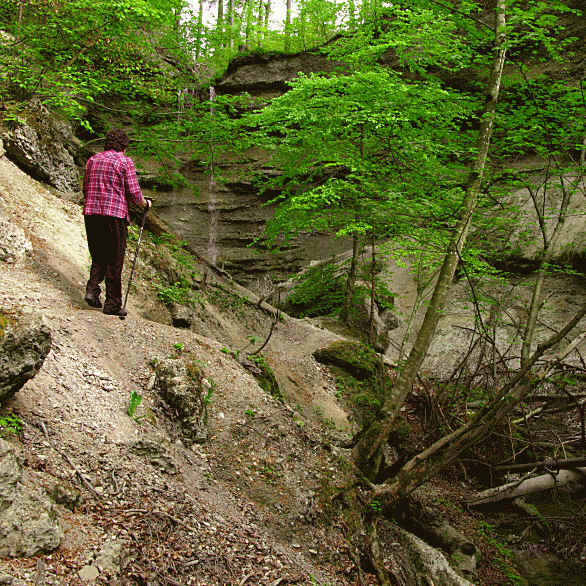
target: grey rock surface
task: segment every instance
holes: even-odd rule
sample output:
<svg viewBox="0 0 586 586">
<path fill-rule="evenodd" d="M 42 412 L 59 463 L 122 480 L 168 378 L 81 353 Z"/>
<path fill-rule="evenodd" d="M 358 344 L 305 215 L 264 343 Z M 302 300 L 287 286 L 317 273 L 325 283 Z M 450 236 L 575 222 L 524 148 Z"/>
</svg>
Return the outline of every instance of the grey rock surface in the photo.
<svg viewBox="0 0 586 586">
<path fill-rule="evenodd" d="M 114 574 L 118 573 L 124 566 L 129 557 L 126 551 L 125 551 L 123 543 L 114 539 L 108 539 L 104 544 L 98 554 L 97 554 L 95 562 L 100 571 Z"/>
<path fill-rule="evenodd" d="M 2 367 L 0 371 L 0 405 L 16 393 L 30 378 L 34 377 L 41 367 L 51 347 L 51 332 L 43 317 L 38 313 L 28 311 L 15 321 L 4 318 L 5 327 L 0 329 L 0 363 Z M 0 319 L 3 315 L 0 311 Z"/>
<path fill-rule="evenodd" d="M 96 580 L 99 576 L 100 572 L 98 568 L 92 565 L 84 565 L 78 573 L 80 579 L 85 582 L 92 582 Z"/>
<path fill-rule="evenodd" d="M 151 440 L 141 439 L 134 443 L 130 447 L 130 451 L 135 454 L 145 457 L 153 466 L 166 473 L 171 474 L 177 474 L 177 467 L 172 457 L 168 453 L 165 447 L 159 443 Z"/>
<path fill-rule="evenodd" d="M 206 396 L 209 389 L 198 366 L 194 363 L 187 364 L 181 359 L 165 359 L 157 364 L 155 372 L 156 376 L 155 384 L 163 398 L 176 412 L 180 420 L 185 438 L 189 442 L 196 442 L 203 441 L 206 436 L 205 424 L 207 419 L 207 405 Z"/>
<path fill-rule="evenodd" d="M 39 101 L 32 101 L 29 110 L 24 114 L 25 120 L 4 134 L 4 145 L 7 157 L 22 169 L 36 179 L 54 187 L 60 192 L 72 195 L 71 199 L 76 199 L 80 190 L 80 183 L 78 171 L 72 151 L 76 150 L 79 145 L 67 125 L 57 119 Z"/>
<path fill-rule="evenodd" d="M 399 326 L 399 319 L 388 309 L 381 315 L 375 302 L 373 314 L 374 334 L 374 348 L 380 352 L 384 352 L 389 344 L 391 331 Z M 368 296 L 363 296 L 352 309 L 350 319 L 350 324 L 363 332 L 368 333 L 370 325 L 371 301 Z"/>
<path fill-rule="evenodd" d="M 11 586 L 26 586 L 26 583 L 19 579 L 15 578 L 14 577 L 4 573 L 0 573 L 0 585 Z"/>
<path fill-rule="evenodd" d="M 177 304 L 173 304 L 170 310 L 171 314 L 172 323 L 174 327 L 183 328 L 189 328 L 192 324 L 194 315 L 192 308 L 186 305 Z"/>
<path fill-rule="evenodd" d="M 5 219 L 0 218 L 0 260 L 12 264 L 19 264 L 33 248 L 31 242 L 27 239 L 23 230 L 19 227 L 12 224 Z"/>
<path fill-rule="evenodd" d="M 32 556 L 42 552 L 53 550 L 59 545 L 63 532 L 58 522 L 56 510 L 47 497 L 40 489 L 26 487 L 22 482 L 22 474 L 14 446 L 4 440 L 0 439 L 0 557 L 13 557 Z"/>
</svg>

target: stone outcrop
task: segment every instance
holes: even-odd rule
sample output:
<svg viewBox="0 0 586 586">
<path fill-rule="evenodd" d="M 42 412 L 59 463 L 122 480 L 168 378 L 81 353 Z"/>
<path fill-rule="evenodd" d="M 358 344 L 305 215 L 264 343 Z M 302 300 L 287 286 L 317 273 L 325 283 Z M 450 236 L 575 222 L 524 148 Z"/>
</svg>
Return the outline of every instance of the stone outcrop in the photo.
<svg viewBox="0 0 586 586">
<path fill-rule="evenodd" d="M 60 121 L 38 101 L 32 101 L 28 110 L 22 114 L 23 119 L 18 122 L 13 123 L 11 128 L 3 132 L 4 145 L 6 156 L 22 169 L 36 179 L 52 186 L 69 199 L 79 199 L 80 185 L 80 179 L 74 156 L 79 151 L 80 143 L 73 135 L 69 125 Z"/>
<path fill-rule="evenodd" d="M 390 342 L 390 332 L 398 327 L 400 323 L 396 315 L 388 309 L 380 313 L 378 307 L 375 301 L 373 312 L 374 340 L 373 346 L 379 352 L 385 352 Z M 370 317 L 372 304 L 369 296 L 366 295 L 359 298 L 350 311 L 349 324 L 362 332 L 369 333 L 370 323 Z"/>
<path fill-rule="evenodd" d="M 34 377 L 42 365 L 51 347 L 51 332 L 41 315 L 35 312 L 28 311 L 19 318 L 5 315 L 0 310 L 0 363 L 2 367 L 0 371 L 0 404 L 2 404 L 17 392 L 30 378 Z"/>
<path fill-rule="evenodd" d="M 211 393 L 211 386 L 196 363 L 192 362 L 186 364 L 181 358 L 162 359 L 155 367 L 155 385 L 163 398 L 176 413 L 182 427 L 185 443 L 201 442 L 205 440 L 206 436 L 207 406 Z"/>
<path fill-rule="evenodd" d="M 553 257 L 554 261 L 570 263 L 577 269 L 586 273 L 586 216 L 583 211 L 586 198 L 586 184 L 583 177 L 569 175 L 545 178 L 542 161 L 527 161 L 521 169 L 529 175 L 526 181 L 527 186 L 512 193 L 506 199 L 509 221 L 499 236 L 504 246 L 495 241 L 495 249 L 498 255 L 494 260 L 496 264 L 514 272 L 527 272 L 536 268 L 543 248 L 543 238 L 541 232 L 539 219 L 535 209 L 536 204 L 542 209 L 545 232 L 550 239 L 557 221 L 564 192 L 570 196 L 568 208 L 559 241 Z"/>
<path fill-rule="evenodd" d="M 313 355 L 318 362 L 329 365 L 334 365 L 339 367 L 346 371 L 359 380 L 365 380 L 375 378 L 381 371 L 381 364 L 380 359 L 373 351 L 363 344 L 357 342 L 337 341 L 327 347 L 321 348 L 315 351 Z"/>
<path fill-rule="evenodd" d="M 192 307 L 186 305 L 174 303 L 170 308 L 171 319 L 173 327 L 184 328 L 190 328 L 193 322 L 194 314 Z"/>
<path fill-rule="evenodd" d="M 283 54 L 263 55 L 256 54 L 239 57 L 232 60 L 222 80 L 216 84 L 216 92 L 221 93 L 240 93 L 245 92 L 255 96 L 267 96 L 278 95 L 287 90 L 287 82 L 295 78 L 301 73 L 307 74 L 318 71 L 328 73 L 342 66 L 340 62 L 330 60 L 321 53 L 304 52 L 287 56 Z"/>
<path fill-rule="evenodd" d="M 12 557 L 33 556 L 41 552 L 51 551 L 59 545 L 63 532 L 57 520 L 56 510 L 47 497 L 40 489 L 26 487 L 22 481 L 22 473 L 14 446 L 4 440 L 0 439 L 0 557 Z"/>
<path fill-rule="evenodd" d="M 10 264 L 19 264 L 32 250 L 32 245 L 21 228 L 0 217 L 0 261 L 6 262 Z"/>
</svg>

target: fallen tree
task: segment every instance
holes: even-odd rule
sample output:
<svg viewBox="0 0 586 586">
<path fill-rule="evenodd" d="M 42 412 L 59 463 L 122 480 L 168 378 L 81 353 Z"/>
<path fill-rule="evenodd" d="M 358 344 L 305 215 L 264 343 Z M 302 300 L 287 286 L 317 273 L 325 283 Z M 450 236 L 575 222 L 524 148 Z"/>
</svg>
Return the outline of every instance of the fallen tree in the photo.
<svg viewBox="0 0 586 586">
<path fill-rule="evenodd" d="M 527 495 L 552 489 L 552 488 L 564 486 L 574 482 L 579 484 L 581 488 L 586 481 L 586 468 L 582 467 L 574 470 L 562 470 L 528 478 L 523 478 L 519 481 L 512 482 L 480 492 L 466 503 L 471 506 L 478 506 Z"/>
</svg>

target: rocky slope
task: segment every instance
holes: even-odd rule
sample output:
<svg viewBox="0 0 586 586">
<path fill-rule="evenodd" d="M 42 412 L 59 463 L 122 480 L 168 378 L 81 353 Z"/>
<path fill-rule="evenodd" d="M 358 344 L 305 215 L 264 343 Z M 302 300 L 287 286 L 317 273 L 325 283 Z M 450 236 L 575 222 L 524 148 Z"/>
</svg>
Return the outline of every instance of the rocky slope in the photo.
<svg viewBox="0 0 586 586">
<path fill-rule="evenodd" d="M 316 487 L 332 457 L 311 420 L 294 421 L 303 416 L 266 394 L 234 358 L 221 351 L 224 346 L 237 347 L 245 340 L 245 332 L 225 327 L 222 342 L 139 317 L 141 310 L 152 310 L 157 303 L 141 296 L 142 285 L 130 299 L 130 317 L 124 322 L 88 308 L 81 300 L 88 264 L 80 208 L 57 197 L 16 168 L 6 157 L 0 157 L 0 213 L 3 220 L 22 228 L 32 246 L 30 254 L 19 262 L 0 262 L 0 309 L 15 320 L 26 306 L 42 313 L 52 335 L 52 348 L 39 373 L 20 390 L 4 409 L 21 417 L 25 430 L 14 444 L 23 467 L 21 484 L 67 495 L 54 506 L 64 533 L 59 549 L 48 556 L 1 561 L 2 571 L 27 583 L 71 584 L 132 578 L 157 581 L 174 575 L 185 584 L 268 583 L 279 581 L 309 582 L 311 575 L 320 582 L 346 582 L 337 576 L 342 567 L 319 561 L 340 535 L 302 520 L 311 507 Z M 184 446 L 172 413 L 153 387 L 151 361 L 169 356 L 196 361 L 213 390 L 208 405 L 207 433 L 210 439 L 203 445 Z M 324 369 L 308 358 L 314 348 L 334 337 L 304 322 L 286 320 L 277 327 L 271 351 L 275 355 L 285 352 L 296 381 L 290 389 L 303 380 L 303 396 L 298 397 L 301 412 L 321 406 L 342 424 L 346 417 L 333 400 L 331 379 Z M 127 414 L 131 391 L 141 393 L 140 423 Z M 289 374 L 286 369 L 279 373 L 286 393 Z"/>
</svg>

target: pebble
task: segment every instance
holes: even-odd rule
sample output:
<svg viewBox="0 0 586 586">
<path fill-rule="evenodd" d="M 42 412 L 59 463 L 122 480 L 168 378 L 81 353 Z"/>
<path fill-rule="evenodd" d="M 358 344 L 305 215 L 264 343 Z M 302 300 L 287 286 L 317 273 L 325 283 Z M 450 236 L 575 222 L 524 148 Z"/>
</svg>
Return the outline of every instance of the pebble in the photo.
<svg viewBox="0 0 586 586">
<path fill-rule="evenodd" d="M 98 578 L 100 573 L 97 567 L 90 565 L 85 565 L 79 570 L 78 574 L 81 579 L 85 581 L 94 581 Z"/>
</svg>

